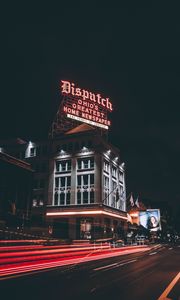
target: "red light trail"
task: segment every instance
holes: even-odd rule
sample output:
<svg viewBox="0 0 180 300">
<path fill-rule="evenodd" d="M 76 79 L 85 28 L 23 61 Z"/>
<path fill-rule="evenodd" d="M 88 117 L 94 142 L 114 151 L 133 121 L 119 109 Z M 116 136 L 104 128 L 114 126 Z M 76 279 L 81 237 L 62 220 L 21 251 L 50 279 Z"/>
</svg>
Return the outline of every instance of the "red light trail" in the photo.
<svg viewBox="0 0 180 300">
<path fill-rule="evenodd" d="M 65 266 L 87 262 L 95 260 L 103 259 L 137 252 L 146 251 L 150 249 L 149 247 L 145 246 L 130 247 L 118 248 L 111 248 L 107 245 L 103 246 L 95 245 L 91 247 L 79 247 L 74 249 L 70 246 L 63 249 L 53 249 L 58 246 L 46 247 L 45 245 L 46 251 L 42 246 L 42 250 L 35 250 L 29 251 L 29 250 L 22 252 L 21 249 L 16 249 L 16 252 L 2 253 L 0 255 L 0 278 L 3 279 L 7 278 L 9 276 L 20 274 L 22 275 L 30 272 L 50 269 Z"/>
</svg>

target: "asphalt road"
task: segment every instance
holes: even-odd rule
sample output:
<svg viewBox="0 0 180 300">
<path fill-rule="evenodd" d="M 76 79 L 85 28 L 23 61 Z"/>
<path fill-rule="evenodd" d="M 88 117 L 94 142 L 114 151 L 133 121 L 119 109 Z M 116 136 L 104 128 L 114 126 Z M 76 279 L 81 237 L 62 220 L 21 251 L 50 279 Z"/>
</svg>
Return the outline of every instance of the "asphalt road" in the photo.
<svg viewBox="0 0 180 300">
<path fill-rule="evenodd" d="M 127 300 L 131 299 L 146 300 L 157 300 L 165 291 L 168 298 L 173 299 L 180 299 L 180 283 L 177 277 L 180 271 L 180 247 L 167 245 L 163 245 L 157 249 L 153 249 L 150 251 L 137 253 L 95 261 L 55 269 L 47 271 L 42 271 L 31 274 L 21 276 L 17 276 L 0 281 L 0 289 L 1 299 L 9 300 L 10 299 L 26 300 L 57 299 L 82 299 L 86 300 L 91 299 L 108 299 L 112 300 L 114 299 Z M 175 283 L 171 283 L 176 276 Z M 171 285 L 167 291 L 166 290 L 170 283 Z"/>
</svg>

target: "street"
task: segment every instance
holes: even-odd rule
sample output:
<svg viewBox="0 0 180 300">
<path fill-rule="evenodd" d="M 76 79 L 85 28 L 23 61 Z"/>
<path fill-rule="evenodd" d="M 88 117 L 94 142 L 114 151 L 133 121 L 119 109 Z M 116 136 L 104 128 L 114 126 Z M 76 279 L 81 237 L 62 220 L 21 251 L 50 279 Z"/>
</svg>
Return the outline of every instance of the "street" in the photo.
<svg viewBox="0 0 180 300">
<path fill-rule="evenodd" d="M 167 299 L 180 299 L 180 285 L 179 274 L 180 270 L 179 255 L 180 250 L 179 246 L 163 245 L 159 246 L 148 251 L 122 255 L 109 258 L 60 267 L 46 271 L 36 271 L 30 274 L 18 275 L 4 279 L 1 279 L 0 284 L 1 295 L 6 299 L 30 299 L 37 300 L 54 298 L 59 299 L 118 299 L 125 300 L 132 299 L 153 300 L 164 299 L 159 297 L 165 292 Z M 171 287 L 167 288 L 171 282 Z"/>
</svg>

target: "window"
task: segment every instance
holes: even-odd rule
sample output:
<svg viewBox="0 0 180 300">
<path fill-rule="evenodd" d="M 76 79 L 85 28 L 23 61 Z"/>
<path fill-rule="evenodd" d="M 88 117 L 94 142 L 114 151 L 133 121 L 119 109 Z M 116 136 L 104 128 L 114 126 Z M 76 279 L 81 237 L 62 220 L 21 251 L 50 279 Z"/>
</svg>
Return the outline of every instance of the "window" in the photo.
<svg viewBox="0 0 180 300">
<path fill-rule="evenodd" d="M 31 147 L 30 150 L 29 154 L 30 152 L 30 157 L 34 157 L 36 154 L 36 153 L 35 149 L 36 151 L 35 147 Z"/>
<path fill-rule="evenodd" d="M 108 173 L 109 173 L 109 163 L 106 161 L 104 161 L 104 171 Z"/>
<path fill-rule="evenodd" d="M 43 206 L 44 205 L 43 200 L 44 199 L 40 199 L 39 202 L 39 206 Z"/>
<path fill-rule="evenodd" d="M 57 188 L 66 189 L 71 187 L 71 177 L 69 176 L 65 176 L 67 177 L 56 177 L 55 180 L 55 187 Z"/>
<path fill-rule="evenodd" d="M 109 189 L 109 177 L 105 176 L 104 177 L 104 186 Z"/>
<path fill-rule="evenodd" d="M 70 195 L 71 195 L 69 191 L 68 191 L 66 195 L 66 204 L 69 205 L 70 205 Z"/>
<path fill-rule="evenodd" d="M 81 204 L 81 192 L 79 190 L 77 193 L 77 204 Z"/>
<path fill-rule="evenodd" d="M 90 194 L 90 203 L 94 203 L 94 191 L 91 191 Z"/>
<path fill-rule="evenodd" d="M 120 200 L 119 209 L 123 211 L 125 210 L 124 205 L 124 201 L 122 200 Z"/>
<path fill-rule="evenodd" d="M 114 181 L 112 181 L 112 187 L 113 191 L 115 191 L 117 187 L 117 183 Z"/>
<path fill-rule="evenodd" d="M 94 174 L 90 174 L 90 185 L 93 185 L 94 183 Z"/>
<path fill-rule="evenodd" d="M 88 204 L 88 193 L 89 192 L 85 191 L 83 193 L 83 202 L 84 204 Z"/>
<path fill-rule="evenodd" d="M 112 201 L 111 199 L 112 203 L 111 201 L 111 206 L 115 208 L 116 200 L 116 198 L 114 194 L 112 196 Z"/>
<path fill-rule="evenodd" d="M 56 161 L 56 172 L 66 172 L 71 171 L 71 160 L 66 160 L 62 161 Z"/>
<path fill-rule="evenodd" d="M 119 174 L 119 178 L 122 183 L 123 181 L 123 172 L 120 171 Z"/>
<path fill-rule="evenodd" d="M 90 169 L 94 169 L 94 159 L 93 157 L 91 158 L 78 159 L 78 170 Z"/>
<path fill-rule="evenodd" d="M 112 167 L 112 176 L 116 178 L 117 176 L 117 169 L 114 167 Z"/>
<path fill-rule="evenodd" d="M 78 187 L 77 194 L 77 204 L 87 204 L 94 203 L 94 174 L 86 174 L 82 175 L 78 175 L 77 178 L 77 189 Z"/>
<path fill-rule="evenodd" d="M 55 186 L 54 201 L 54 205 L 70 205 L 71 189 L 71 176 L 57 176 L 59 177 L 55 177 Z"/>
<path fill-rule="evenodd" d="M 64 205 L 65 201 L 65 194 L 66 193 L 62 192 L 60 194 L 60 205 Z"/>
<path fill-rule="evenodd" d="M 104 176 L 104 203 L 105 205 L 109 205 L 109 177 L 105 175 Z"/>
<path fill-rule="evenodd" d="M 65 177 L 61 177 L 59 178 L 60 180 L 60 187 L 65 187 Z"/>
<path fill-rule="evenodd" d="M 37 199 L 35 197 L 33 200 L 32 206 L 35 207 L 37 206 Z"/>
<path fill-rule="evenodd" d="M 54 205 L 58 205 L 58 194 L 59 193 L 55 192 L 54 197 Z"/>
<path fill-rule="evenodd" d="M 86 175 L 84 175 L 82 176 L 83 180 L 83 186 L 87 186 L 88 184 L 88 177 L 90 176 Z"/>
<path fill-rule="evenodd" d="M 35 195 L 33 199 L 32 206 L 35 207 L 43 206 L 44 204 L 44 198 L 43 194 L 39 194 L 41 195 Z"/>
</svg>

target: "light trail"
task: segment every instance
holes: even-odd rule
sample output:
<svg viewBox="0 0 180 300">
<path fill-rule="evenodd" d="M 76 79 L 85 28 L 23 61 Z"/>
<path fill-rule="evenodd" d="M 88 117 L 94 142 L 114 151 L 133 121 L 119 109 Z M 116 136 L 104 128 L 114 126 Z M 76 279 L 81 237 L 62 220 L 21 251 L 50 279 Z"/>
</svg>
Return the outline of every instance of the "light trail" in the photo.
<svg viewBox="0 0 180 300">
<path fill-rule="evenodd" d="M 97 250 L 85 256 L 82 255 L 82 252 L 79 257 L 73 258 L 75 257 L 60 259 L 56 259 L 49 261 L 45 260 L 40 262 L 39 261 L 31 263 L 22 263 L 14 266 L 10 265 L 6 266 L 2 266 L 0 269 L 0 274 L 1 280 L 7 278 L 8 276 L 17 275 L 28 273 L 35 271 L 45 270 L 75 264 L 79 264 L 95 260 L 98 260 L 112 257 L 119 256 L 126 254 L 130 254 L 132 253 L 145 251 L 149 250 L 149 247 L 141 247 L 143 246 L 135 248 L 127 249 L 123 251 L 120 250 L 122 249 L 112 249 L 108 251 L 106 250 L 99 251 L 97 254 Z"/>
</svg>

